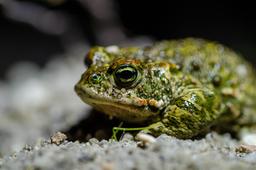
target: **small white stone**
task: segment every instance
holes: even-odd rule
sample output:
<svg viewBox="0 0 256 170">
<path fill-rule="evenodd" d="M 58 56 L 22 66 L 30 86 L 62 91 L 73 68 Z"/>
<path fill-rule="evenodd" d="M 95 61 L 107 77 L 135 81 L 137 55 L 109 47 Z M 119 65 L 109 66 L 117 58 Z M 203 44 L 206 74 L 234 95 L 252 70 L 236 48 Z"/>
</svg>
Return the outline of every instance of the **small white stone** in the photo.
<svg viewBox="0 0 256 170">
<path fill-rule="evenodd" d="M 151 135 L 141 132 L 136 135 L 136 139 L 144 143 L 145 144 L 153 143 L 156 142 L 156 138 Z"/>
<path fill-rule="evenodd" d="M 247 145 L 256 145 L 256 133 L 251 133 L 253 134 L 247 134 L 243 135 L 241 139 L 242 143 L 246 144 Z"/>
</svg>

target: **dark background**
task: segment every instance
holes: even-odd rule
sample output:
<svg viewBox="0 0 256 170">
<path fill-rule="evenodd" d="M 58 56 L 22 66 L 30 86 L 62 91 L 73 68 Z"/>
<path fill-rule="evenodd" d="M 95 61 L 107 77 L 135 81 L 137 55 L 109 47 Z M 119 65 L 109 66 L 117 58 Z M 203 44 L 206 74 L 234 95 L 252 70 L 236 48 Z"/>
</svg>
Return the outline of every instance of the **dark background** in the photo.
<svg viewBox="0 0 256 170">
<path fill-rule="evenodd" d="M 253 5 L 246 2 L 213 2 L 207 1 L 203 2 L 173 1 L 125 0 L 121 1 L 115 0 L 69 0 L 50 1 L 42 0 L 27 0 L 25 1 L 11 0 L 0 2 L 0 54 L 1 58 L 0 67 L 0 77 L 3 78 L 8 68 L 13 64 L 19 61 L 32 61 L 42 66 L 55 54 L 63 53 L 68 47 L 79 42 L 84 42 L 93 45 L 99 44 L 101 45 L 116 44 L 121 41 L 144 35 L 156 40 L 188 37 L 199 37 L 208 39 L 218 41 L 234 49 L 242 54 L 255 65 L 256 63 L 256 34 L 255 17 L 256 12 Z M 51 14 L 55 17 L 49 17 L 45 19 L 43 13 Z M 31 16 L 33 22 L 29 21 Z M 28 10 L 31 13 L 27 14 Z"/>
</svg>

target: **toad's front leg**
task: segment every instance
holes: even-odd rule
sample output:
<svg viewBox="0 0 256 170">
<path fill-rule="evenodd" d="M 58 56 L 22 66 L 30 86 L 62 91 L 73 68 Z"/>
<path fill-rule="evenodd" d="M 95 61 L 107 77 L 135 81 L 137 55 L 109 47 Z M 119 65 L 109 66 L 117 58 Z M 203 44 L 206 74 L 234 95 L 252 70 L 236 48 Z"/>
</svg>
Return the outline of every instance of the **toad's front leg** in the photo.
<svg viewBox="0 0 256 170">
<path fill-rule="evenodd" d="M 190 138 L 205 130 L 206 129 L 215 122 L 215 120 L 219 117 L 221 113 L 220 108 L 220 99 L 213 91 L 206 89 L 202 89 L 198 88 L 190 91 L 186 94 L 176 100 L 164 110 L 161 120 L 149 126 L 151 128 L 148 128 L 149 132 L 156 136 L 157 136 L 163 133 L 180 138 Z"/>
</svg>

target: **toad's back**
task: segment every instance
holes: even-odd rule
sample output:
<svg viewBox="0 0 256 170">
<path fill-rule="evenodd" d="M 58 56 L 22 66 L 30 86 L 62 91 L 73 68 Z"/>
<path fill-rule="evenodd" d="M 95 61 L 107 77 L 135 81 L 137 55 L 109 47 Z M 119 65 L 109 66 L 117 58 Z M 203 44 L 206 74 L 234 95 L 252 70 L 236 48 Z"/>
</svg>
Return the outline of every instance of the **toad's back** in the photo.
<svg viewBox="0 0 256 170">
<path fill-rule="evenodd" d="M 253 125 L 256 121 L 256 90 L 254 86 L 256 84 L 255 71 L 251 65 L 235 52 L 224 46 L 215 42 L 208 41 L 201 39 L 188 38 L 179 40 L 165 41 L 157 43 L 153 46 L 144 49 L 144 56 L 153 60 L 161 60 L 176 64 L 184 75 L 191 75 L 194 77 L 206 86 L 210 86 L 216 90 L 220 96 L 222 101 L 222 106 L 220 112 L 223 112 L 222 116 L 222 120 L 226 121 L 235 120 L 239 124 Z"/>
</svg>

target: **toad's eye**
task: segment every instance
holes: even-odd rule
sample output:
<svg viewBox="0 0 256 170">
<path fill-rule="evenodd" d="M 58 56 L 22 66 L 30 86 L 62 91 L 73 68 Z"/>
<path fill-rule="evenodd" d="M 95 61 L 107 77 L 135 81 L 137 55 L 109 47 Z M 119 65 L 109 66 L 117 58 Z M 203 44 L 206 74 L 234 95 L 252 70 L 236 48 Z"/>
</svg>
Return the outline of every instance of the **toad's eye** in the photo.
<svg viewBox="0 0 256 170">
<path fill-rule="evenodd" d="M 133 66 L 131 65 L 126 64 L 122 65 L 117 68 L 116 69 L 114 73 L 114 79 L 117 86 L 126 88 L 133 87 L 138 81 L 140 75 L 138 70 Z"/>
</svg>

